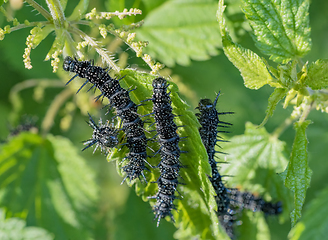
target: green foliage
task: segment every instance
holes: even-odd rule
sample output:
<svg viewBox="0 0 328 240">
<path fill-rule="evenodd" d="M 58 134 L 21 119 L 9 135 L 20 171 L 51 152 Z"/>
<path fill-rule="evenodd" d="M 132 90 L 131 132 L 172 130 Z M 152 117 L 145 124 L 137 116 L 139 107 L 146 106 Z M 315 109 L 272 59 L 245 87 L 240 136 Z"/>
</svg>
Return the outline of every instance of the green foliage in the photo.
<svg viewBox="0 0 328 240">
<path fill-rule="evenodd" d="M 214 198 L 214 190 L 207 176 L 211 174 L 211 170 L 207 160 L 207 155 L 198 133 L 199 124 L 194 114 L 189 110 L 189 106 L 180 99 L 178 95 L 178 87 L 172 82 L 170 82 L 169 90 L 171 94 L 173 113 L 177 115 L 175 121 L 177 125 L 185 125 L 185 127 L 179 129 L 178 132 L 181 137 L 188 136 L 187 140 L 180 144 L 181 149 L 189 154 L 181 154 L 180 160 L 182 165 L 187 166 L 179 171 L 185 185 L 181 185 L 178 190 L 184 198 L 180 201 L 176 201 L 178 210 L 173 212 L 175 219 L 175 224 L 178 229 L 177 236 L 181 239 L 191 236 L 201 235 L 205 239 L 213 239 L 222 238 L 223 230 L 219 231 L 218 224 L 218 220 L 215 212 L 216 204 Z M 155 76 L 148 74 L 126 69 L 121 71 L 121 75 L 126 77 L 121 81 L 127 86 L 136 86 L 138 90 L 131 92 L 131 97 L 134 101 L 139 102 L 152 96 L 152 81 Z M 157 190 L 152 182 L 159 178 L 159 171 L 153 171 L 150 173 L 146 173 L 146 177 L 151 180 L 146 185 L 137 180 L 136 185 L 136 190 L 137 194 L 142 196 L 145 201 L 149 196 L 154 196 Z M 151 103 L 140 107 L 138 112 L 143 115 L 152 112 L 152 108 Z M 153 166 L 156 166 L 160 160 L 159 154 L 154 157 L 149 159 L 149 163 Z M 155 149 L 159 148 L 158 144 L 153 144 L 150 148 Z M 120 158 L 124 157 L 125 151 L 119 153 Z"/>
<path fill-rule="evenodd" d="M 310 65 L 308 69 L 307 76 L 305 79 L 305 84 L 312 88 L 314 90 L 326 88 L 328 88 L 328 59 L 319 59 L 315 62 L 310 64 Z"/>
<path fill-rule="evenodd" d="M 11 218 L 5 219 L 5 213 L 3 209 L 0 209 L 0 235 L 1 239 L 6 240 L 15 240 L 19 239 L 30 240 L 53 240 L 54 236 L 45 230 L 41 228 L 35 227 L 25 227 L 26 223 L 22 220 L 18 218 Z"/>
<path fill-rule="evenodd" d="M 186 65 L 190 64 L 190 58 L 196 60 L 206 60 L 212 55 L 217 55 L 219 50 L 215 49 L 220 46 L 220 35 L 217 26 L 217 22 L 215 16 L 215 11 L 216 1 L 208 0 L 193 0 L 191 1 L 179 0 L 177 1 L 169 1 L 162 5 L 152 12 L 145 18 L 143 27 L 137 31 L 138 38 L 151 42 L 147 49 L 149 54 L 160 60 L 168 66 L 174 66 L 175 62 L 181 65 Z"/>
<path fill-rule="evenodd" d="M 294 125 L 296 131 L 296 135 L 294 140 L 293 147 L 291 154 L 290 161 L 286 169 L 286 177 L 284 182 L 287 187 L 293 191 L 294 195 L 294 199 L 295 209 L 291 213 L 291 217 L 292 225 L 295 225 L 301 216 L 301 212 L 305 199 L 306 191 L 310 184 L 312 172 L 308 165 L 307 140 L 305 131 L 307 127 L 311 122 L 310 120 L 303 122 L 296 122 Z"/>
<path fill-rule="evenodd" d="M 28 224 L 40 226 L 55 234 L 56 238 L 63 239 L 70 239 L 78 237 L 80 239 L 88 239 L 90 235 L 90 231 L 94 223 L 92 217 L 94 213 L 94 205 L 97 198 L 98 190 L 94 182 L 94 174 L 92 170 L 88 168 L 83 159 L 77 155 L 75 148 L 68 139 L 61 137 L 54 137 L 50 135 L 45 139 L 36 134 L 28 133 L 22 133 L 1 147 L 0 164 L 0 170 L 1 174 L 0 179 L 0 207 L 6 207 L 8 216 L 13 216 L 26 217 Z"/>
<path fill-rule="evenodd" d="M 229 164 L 222 165 L 222 173 L 235 176 L 229 180 L 229 187 L 238 187 L 240 184 L 244 190 L 251 190 L 265 196 L 266 200 L 271 201 L 281 200 L 283 202 L 285 218 L 288 217 L 288 211 L 291 207 L 290 203 L 291 197 L 291 193 L 282 185 L 284 184 L 281 178 L 275 173 L 282 172 L 286 167 L 288 162 L 285 151 L 285 143 L 276 138 L 274 135 L 270 134 L 263 128 L 258 128 L 251 123 L 247 123 L 245 133 L 242 135 L 232 137 L 229 143 L 222 144 L 223 149 L 228 153 L 225 159 Z M 241 228 L 247 227 L 242 224 Z"/>
<path fill-rule="evenodd" d="M 327 235 L 328 223 L 327 215 L 328 213 L 328 207 L 327 203 L 328 195 L 328 187 L 322 190 L 318 196 L 310 202 L 308 207 L 305 210 L 304 215 L 300 221 L 296 225 L 292 230 L 289 235 L 289 239 L 294 240 L 310 240 L 310 239 L 314 240 L 325 239 Z"/>
<path fill-rule="evenodd" d="M 17 234 L 9 239 L 32 238 L 30 234 L 39 234 L 41 239 L 129 239 L 140 231 L 144 233 L 139 237 L 154 239 L 158 234 L 165 238 L 170 218 L 166 218 L 157 230 L 147 230 L 151 223 L 143 224 L 142 209 L 131 200 L 126 201 L 124 186 L 117 187 L 124 176 L 121 169 L 127 149 L 114 150 L 107 157 L 108 161 L 116 161 L 118 176 L 97 165 L 98 157 L 89 155 L 86 162 L 77 154 L 76 149 L 68 138 L 50 135 L 49 132 L 66 135 L 76 143 L 89 138 L 90 129 L 83 123 L 84 117 L 77 117 L 78 109 L 82 114 L 99 112 L 100 103 L 93 101 L 94 93 L 82 92 L 71 99 L 82 83 L 82 79 L 75 80 L 61 92 L 49 91 L 50 87 L 61 87 L 70 77 L 60 69 L 62 57 L 69 55 L 82 59 L 94 59 L 97 65 L 111 67 L 115 75 L 126 76 L 120 81 L 124 88 L 138 87 L 129 94 L 134 102 L 138 103 L 152 96 L 152 80 L 159 75 L 169 76 L 173 110 L 176 115 L 175 122 L 186 127 L 178 129 L 179 136 L 187 138 L 179 146 L 188 153 L 181 155 L 181 163 L 186 166 L 179 171 L 185 184 L 177 187 L 183 198 L 175 200 L 177 211 L 173 211 L 177 230 L 173 237 L 180 239 L 228 239 L 218 221 L 213 189 L 208 177 L 211 172 L 206 153 L 198 133 L 199 124 L 189 105 L 180 98 L 179 93 L 188 101 L 198 101 L 197 94 L 212 96 L 211 92 L 201 90 L 206 85 L 212 91 L 231 92 L 222 98 L 229 103 L 228 109 L 236 112 L 233 130 L 240 134 L 231 138 L 228 143 L 220 144 L 226 154 L 225 160 L 230 164 L 222 164 L 220 172 L 235 177 L 225 178 L 228 187 L 236 187 L 262 195 L 266 201 L 283 201 L 283 212 L 278 221 L 283 224 L 290 214 L 293 227 L 289 236 L 292 240 L 313 238 L 324 239 L 327 222 L 325 202 L 327 195 L 327 189 L 321 192 L 317 199 L 312 200 L 304 215 L 300 215 L 311 189 L 319 190 L 321 185 L 309 189 L 312 172 L 308 164 L 321 168 L 322 162 L 316 159 L 309 160 L 311 156 L 307 149 L 318 144 L 315 133 L 322 135 L 326 116 L 321 114 L 308 129 L 310 112 L 315 108 L 328 114 L 328 85 L 327 60 L 324 56 L 312 62 L 302 61 L 311 48 L 309 17 L 309 0 L 289 1 L 235 0 L 219 1 L 218 10 L 215 0 L 140 1 L 108 0 L 105 4 L 109 12 L 103 12 L 101 1 L 92 2 L 98 9 L 89 9 L 89 1 L 46 0 L 42 6 L 33 0 L 25 1 L 41 15 L 35 16 L 29 11 L 12 11 L 9 5 L 0 1 L 1 21 L 7 20 L 10 25 L 0 27 L 0 38 L 6 45 L 0 47 L 2 58 L 1 70 L 11 77 L 1 89 L 0 110 L 5 117 L 0 118 L 2 124 L 9 113 L 17 115 L 23 111 L 39 114 L 41 122 L 40 134 L 24 133 L 0 142 L 0 206 L 6 209 L 6 220 L 1 212 L 0 232 L 11 227 Z M 238 239 L 270 239 L 274 233 L 279 240 L 285 238 L 280 231 L 274 231 L 269 221 L 260 213 L 242 212 L 241 217 L 243 224 L 238 227 Z M 23 70 L 18 64 L 20 40 L 28 33 L 23 59 L 26 68 L 31 69 L 31 57 L 41 56 L 39 63 L 46 56 L 57 75 L 55 80 L 39 79 Z M 134 186 L 136 194 L 152 206 L 157 189 L 154 183 L 160 174 L 157 168 L 145 173 L 148 181 L 144 183 L 138 179 L 126 185 Z M 214 58 L 204 63 L 196 63 L 190 60 L 206 60 L 219 53 L 219 47 L 240 72 L 246 88 L 260 91 L 244 92 L 224 58 Z M 126 53 L 128 48 L 151 69 L 151 73 L 125 68 L 137 62 Z M 260 122 L 262 116 L 259 109 L 265 109 L 262 102 L 267 102 L 266 115 L 260 127 L 247 122 L 244 134 L 234 126 L 242 125 L 252 117 Z M 240 43 L 238 37 L 249 30 L 259 51 L 243 47 L 252 45 L 246 35 Z M 163 65 L 152 61 L 152 56 L 169 66 L 193 64 L 191 68 L 176 66 L 172 72 L 166 69 L 162 71 Z M 146 102 L 137 109 L 140 116 L 148 114 L 153 110 L 150 102 Z M 38 70 L 38 76 L 54 78 L 41 66 Z M 283 108 L 294 107 L 291 115 L 285 119 L 288 112 L 281 109 L 278 103 L 283 100 Z M 160 160 L 158 155 L 147 159 L 152 166 L 156 166 Z M 288 127 L 295 123 L 295 136 L 293 145 Z M 115 231 L 126 231 L 124 226 L 137 225 L 127 234 L 120 234 Z M 262 97 L 269 87 L 274 87 L 268 100 Z M 33 103 L 28 88 L 34 88 L 34 98 L 38 103 Z M 155 140 L 148 145 L 156 151 L 159 147 Z M 155 130 L 151 123 L 145 123 L 147 131 Z M 314 132 L 313 127 L 321 116 L 322 120 Z M 312 155 L 323 157 L 326 149 Z M 307 136 L 312 136 L 313 141 L 308 147 Z M 4 101 L 9 95 L 13 106 Z M 71 130 L 67 133 L 60 132 L 58 128 Z M 155 135 L 149 131 L 146 136 L 150 138 Z M 323 182 L 319 175 L 315 183 Z M 104 193 L 109 189 L 113 191 L 112 195 Z M 103 177 L 112 178 L 109 184 Z M 37 55 L 30 55 L 34 48 Z M 1 137 L 5 140 L 5 135 L 1 130 Z M 322 177 L 326 174 L 322 165 Z M 263 58 L 261 54 L 268 55 L 268 59 Z M 311 186 L 316 176 L 314 171 Z M 45 229 L 33 228 L 29 226 L 37 226 Z M 29 32 L 19 30 L 29 28 Z M 271 116 L 271 121 L 263 128 Z M 239 8 L 240 2 L 244 13 Z"/>
<path fill-rule="evenodd" d="M 243 0 L 243 8 L 246 18 L 248 19 L 253 31 L 256 45 L 263 53 L 269 56 L 272 61 L 287 63 L 290 60 L 305 56 L 310 51 L 311 45 L 308 10 L 310 1 L 308 0 L 296 0 L 298 1 L 283 0 L 275 2 L 268 0 L 255 1 Z"/>
</svg>

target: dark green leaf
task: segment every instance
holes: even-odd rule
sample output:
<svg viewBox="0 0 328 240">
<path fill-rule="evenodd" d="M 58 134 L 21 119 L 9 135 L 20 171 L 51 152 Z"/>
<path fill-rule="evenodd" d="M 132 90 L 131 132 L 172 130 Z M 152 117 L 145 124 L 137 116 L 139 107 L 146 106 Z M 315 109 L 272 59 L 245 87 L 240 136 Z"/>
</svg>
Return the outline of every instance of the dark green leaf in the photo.
<svg viewBox="0 0 328 240">
<path fill-rule="evenodd" d="M 8 214 L 18 216 L 26 217 L 28 224 L 40 226 L 54 233 L 57 239 L 89 239 L 89 232 L 93 223 L 93 209 L 97 196 L 97 187 L 94 181 L 94 173 L 85 163 L 83 159 L 78 155 L 76 150 L 70 141 L 62 137 L 54 137 L 49 135 L 45 140 L 38 135 L 28 133 L 23 133 L 13 138 L 8 143 L 2 146 L 0 158 L 0 205 L 6 207 Z"/>
<path fill-rule="evenodd" d="M 223 48 L 225 54 L 228 58 L 236 67 L 240 71 L 243 78 L 245 86 L 251 89 L 256 89 L 260 88 L 266 84 L 271 84 L 272 78 L 266 66 L 264 61 L 256 54 L 250 50 L 244 48 L 239 45 L 234 43 L 226 29 L 225 19 L 223 17 L 223 12 L 225 7 L 223 4 L 223 0 L 220 0 L 219 4 L 219 8 L 217 12 L 217 16 L 219 23 L 221 32 Z"/>
<path fill-rule="evenodd" d="M 204 60 L 209 59 L 211 55 L 218 55 L 217 47 L 220 47 L 220 35 L 215 15 L 217 4 L 214 0 L 179 0 L 175 1 L 169 1 L 149 13 L 144 20 L 144 25 L 136 31 L 138 39 L 151 42 L 146 49 L 149 54 L 169 66 L 174 66 L 176 62 L 181 65 L 186 65 L 190 64 L 190 58 L 194 60 Z"/>
<path fill-rule="evenodd" d="M 302 57 L 310 51 L 311 47 L 310 29 L 309 24 L 308 10 L 310 1 L 308 0 L 298 0 L 294 1 L 288 0 L 273 1 L 269 0 L 243 0 L 243 7 L 246 17 L 249 21 L 254 33 L 257 47 L 264 53 L 270 56 L 272 60 L 285 63 L 292 59 Z"/>
<path fill-rule="evenodd" d="M 310 64 L 307 75 L 306 81 L 305 83 L 314 90 L 328 88 L 328 59 L 320 59 L 315 62 Z"/>
<path fill-rule="evenodd" d="M 308 165 L 307 143 L 308 143 L 305 132 L 307 127 L 311 121 L 300 122 L 302 123 L 296 122 L 294 125 L 296 132 L 291 155 L 289 163 L 285 171 L 286 171 L 285 186 L 294 192 L 294 201 L 295 209 L 291 213 L 291 217 L 292 225 L 295 225 L 297 221 L 301 216 L 301 212 L 304 202 L 306 194 L 306 191 L 310 184 L 312 172 Z"/>
<path fill-rule="evenodd" d="M 284 88 L 276 88 L 272 94 L 270 96 L 268 102 L 268 106 L 266 110 L 266 115 L 264 119 L 260 125 L 259 126 L 259 127 L 263 127 L 269 118 L 271 116 L 272 116 L 278 102 L 283 99 L 286 95 L 288 91 L 288 89 Z"/>
<path fill-rule="evenodd" d="M 313 200 L 309 204 L 301 219 L 295 226 L 291 231 L 289 235 L 289 239 L 294 240 L 318 240 L 325 239 L 328 235 L 328 206 L 327 202 L 328 196 L 328 187 L 321 191 L 319 195 Z"/>
<path fill-rule="evenodd" d="M 20 239 L 27 240 L 51 240 L 55 237 L 44 229 L 36 227 L 31 227 L 33 226 L 26 227 L 26 224 L 24 220 L 17 218 L 11 218 L 5 219 L 5 214 L 4 210 L 0 209 L 0 239 L 5 240 L 22 240 Z"/>
</svg>

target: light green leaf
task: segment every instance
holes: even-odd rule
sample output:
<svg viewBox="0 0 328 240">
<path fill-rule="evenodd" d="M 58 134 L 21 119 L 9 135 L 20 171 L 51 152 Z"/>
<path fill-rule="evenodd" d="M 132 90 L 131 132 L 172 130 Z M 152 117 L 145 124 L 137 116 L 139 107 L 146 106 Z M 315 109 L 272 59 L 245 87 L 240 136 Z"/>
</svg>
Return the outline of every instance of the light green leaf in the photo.
<svg viewBox="0 0 328 240">
<path fill-rule="evenodd" d="M 243 9 L 248 20 L 253 30 L 255 37 L 257 47 L 265 54 L 269 55 L 272 60 L 285 63 L 292 59 L 302 57 L 310 51 L 311 47 L 311 43 L 308 11 L 309 7 L 309 0 L 295 0 L 297 1 L 285 0 L 276 1 L 268 0 L 243 0 Z"/>
<path fill-rule="evenodd" d="M 294 125 L 296 132 L 291 155 L 289 163 L 285 171 L 287 172 L 285 182 L 286 187 L 293 191 L 294 195 L 294 201 L 295 209 L 291 213 L 291 218 L 293 227 L 301 216 L 301 212 L 304 201 L 306 195 L 306 191 L 310 184 L 312 172 L 308 165 L 307 140 L 305 131 L 307 127 L 311 121 L 306 121 L 301 123 L 297 122 Z"/>
<path fill-rule="evenodd" d="M 314 90 L 328 88 L 328 59 L 320 59 L 310 65 L 308 70 L 307 77 L 305 81 L 305 85 L 306 84 Z"/>
<path fill-rule="evenodd" d="M 175 236 L 191 238 L 193 236 L 201 236 L 201 239 L 228 239 L 223 230 L 219 228 L 218 219 L 215 212 L 216 204 L 214 197 L 215 193 L 213 188 L 208 178 L 211 172 L 207 157 L 206 151 L 201 141 L 198 131 L 199 124 L 194 114 L 188 109 L 190 108 L 186 103 L 182 101 L 178 95 L 178 88 L 174 83 L 169 81 L 170 85 L 168 88 L 171 93 L 172 105 L 174 114 L 178 115 L 175 119 L 175 123 L 179 126 L 184 125 L 185 127 L 179 128 L 178 132 L 181 137 L 188 136 L 185 141 L 179 143 L 180 149 L 189 152 L 181 154 L 180 159 L 182 165 L 187 167 L 180 169 L 180 174 L 185 185 L 179 185 L 178 189 L 183 198 L 175 201 L 177 207 L 177 211 L 173 211 L 175 222 L 175 226 L 179 229 Z M 137 86 L 136 90 L 130 93 L 131 99 L 137 103 L 152 96 L 152 81 L 156 76 L 127 69 L 122 71 L 120 75 L 125 76 L 121 81 L 122 87 L 131 86 Z M 152 172 L 145 172 L 148 184 L 141 183 L 138 179 L 136 182 L 136 190 L 137 194 L 142 196 L 145 201 L 149 200 L 147 197 L 156 195 L 157 189 L 157 185 L 151 181 L 156 181 L 159 176 L 159 169 L 153 169 Z M 142 115 L 152 112 L 152 102 L 146 102 L 145 105 L 138 108 L 138 113 Z M 147 159 L 151 165 L 157 166 L 160 161 L 160 155 Z M 158 142 L 153 143 L 149 142 L 149 146 L 156 152 L 159 148 Z M 119 152 L 120 158 L 117 162 L 118 170 L 121 166 L 119 164 L 126 153 L 126 151 Z M 155 127 L 149 128 L 149 124 L 144 127 L 150 131 Z M 146 133 L 148 138 L 153 137 L 155 135 Z M 152 199 L 151 206 L 155 203 Z M 150 155 L 154 155 L 150 151 Z"/>
<path fill-rule="evenodd" d="M 137 39 L 151 42 L 145 50 L 153 57 L 159 60 L 168 66 L 172 67 L 177 63 L 181 65 L 186 65 L 190 64 L 190 58 L 194 60 L 208 60 L 210 56 L 217 55 L 218 51 L 216 48 L 220 47 L 220 35 L 215 16 L 216 6 L 216 1 L 212 0 L 178 0 L 174 1 L 168 1 L 149 13 L 144 20 L 145 22 L 143 26 L 137 30 Z"/>
<path fill-rule="evenodd" d="M 261 240 L 265 239 L 266 240 L 270 240 L 270 233 L 269 228 L 265 220 L 264 215 L 259 212 L 254 213 L 250 211 L 244 211 L 240 220 L 242 221 L 242 225 L 237 228 L 238 230 L 238 240 Z"/>
<path fill-rule="evenodd" d="M 88 8 L 89 4 L 89 0 L 80 0 L 80 2 L 76 6 L 73 12 L 68 18 L 67 20 L 70 21 L 77 21 L 81 19 L 86 12 Z"/>
<path fill-rule="evenodd" d="M 309 204 L 306 209 L 301 219 L 295 226 L 291 231 L 289 235 L 289 239 L 294 240 L 318 240 L 325 239 L 328 235 L 328 207 L 327 203 L 328 195 L 328 187 L 321 191 L 319 195 L 313 200 Z"/>
<path fill-rule="evenodd" d="M 22 239 L 27 240 L 53 240 L 54 238 L 55 237 L 44 229 L 37 227 L 31 227 L 33 226 L 26 227 L 26 224 L 24 220 L 17 218 L 11 218 L 5 219 L 5 214 L 4 210 L 0 209 L 0 239 L 5 240 L 18 240 Z"/>
<path fill-rule="evenodd" d="M 53 25 L 47 25 L 41 29 L 35 36 L 32 41 L 33 45 L 33 49 L 34 49 L 48 36 L 51 32 L 55 30 Z"/>
<path fill-rule="evenodd" d="M 95 202 L 97 198 L 97 186 L 94 180 L 94 172 L 87 166 L 82 158 L 78 154 L 72 143 L 68 139 L 61 137 L 47 136 L 46 140 L 37 135 L 28 133 L 23 133 L 13 138 L 8 143 L 2 146 L 0 158 L 0 205 L 8 210 L 8 214 L 26 218 L 29 225 L 36 225 L 42 227 L 55 234 L 56 239 L 89 239 L 90 235 L 89 232 L 94 222 L 93 218 Z"/>
<path fill-rule="evenodd" d="M 264 128 L 260 128 L 250 123 L 246 123 L 246 129 L 244 135 L 235 136 L 229 139 L 229 143 L 220 144 L 227 154 L 225 159 L 229 164 L 220 165 L 223 175 L 231 175 L 235 177 L 229 178 L 228 187 L 234 187 L 241 186 L 241 188 L 255 193 L 256 192 L 263 196 L 265 200 L 274 202 L 281 201 L 283 204 L 284 214 L 281 219 L 287 218 L 291 207 L 291 195 L 287 188 L 285 188 L 282 180 L 277 174 L 287 167 L 287 159 L 285 155 L 285 142 L 283 142 L 268 133 Z"/>
<path fill-rule="evenodd" d="M 268 106 L 266 110 L 266 115 L 264 119 L 260 125 L 259 126 L 259 127 L 263 127 L 269 118 L 271 116 L 272 116 L 278 102 L 283 99 L 286 95 L 288 91 L 288 89 L 284 88 L 275 88 L 274 92 L 271 94 L 268 100 Z"/>
<path fill-rule="evenodd" d="M 226 29 L 225 18 L 224 20 L 223 14 L 225 6 L 223 4 L 223 0 L 219 0 L 219 7 L 217 13 L 217 17 L 219 22 L 222 39 L 222 43 L 224 52 L 227 57 L 235 66 L 240 71 L 244 81 L 245 87 L 252 89 L 258 89 L 267 84 L 271 84 L 272 78 L 266 66 L 264 61 L 256 54 L 250 50 L 244 48 L 239 45 L 234 43 Z"/>
</svg>

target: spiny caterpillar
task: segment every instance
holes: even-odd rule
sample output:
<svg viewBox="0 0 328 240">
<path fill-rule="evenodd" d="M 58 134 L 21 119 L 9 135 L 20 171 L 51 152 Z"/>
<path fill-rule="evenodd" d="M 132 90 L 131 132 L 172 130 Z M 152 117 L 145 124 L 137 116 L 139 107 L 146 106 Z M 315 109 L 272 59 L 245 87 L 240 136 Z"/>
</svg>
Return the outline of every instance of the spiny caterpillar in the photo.
<svg viewBox="0 0 328 240">
<path fill-rule="evenodd" d="M 177 198 L 174 193 L 177 191 L 177 187 L 180 182 L 178 181 L 179 175 L 179 171 L 182 166 L 179 160 L 180 154 L 182 152 L 179 147 L 180 138 L 177 132 L 178 127 L 173 120 L 175 116 L 172 112 L 170 93 L 166 91 L 169 85 L 164 78 L 155 78 L 152 83 L 153 89 L 153 94 L 152 98 L 153 106 L 153 111 L 156 127 L 158 141 L 160 145 L 159 153 L 161 157 L 161 160 L 157 167 L 160 169 L 160 176 L 156 182 L 158 185 L 158 192 L 154 197 L 157 201 L 154 208 L 155 218 L 157 218 L 157 227 L 161 219 L 169 215 L 174 223 L 174 220 L 171 211 L 176 208 L 173 202 Z"/>
<path fill-rule="evenodd" d="M 64 59 L 63 70 L 75 73 L 77 74 L 69 80 L 67 84 L 71 82 L 76 76 L 86 79 L 85 83 L 79 88 L 78 92 L 89 82 L 93 85 L 91 88 L 96 87 L 102 92 L 97 98 L 98 100 L 101 96 L 108 98 L 110 106 L 115 108 L 117 116 L 121 118 L 122 122 L 122 130 L 124 131 L 127 141 L 127 147 L 129 148 L 129 152 L 126 158 L 128 161 L 127 165 L 123 166 L 122 168 L 126 175 L 122 182 L 124 182 L 127 178 L 131 181 L 142 176 L 146 182 L 146 178 L 144 174 L 144 170 L 149 170 L 145 165 L 148 156 L 146 151 L 147 145 L 147 139 L 144 132 L 144 123 L 140 118 L 137 112 L 138 106 L 130 98 L 129 93 L 130 91 L 124 89 L 120 86 L 119 79 L 115 79 L 111 77 L 106 69 L 98 66 L 93 66 L 92 61 L 79 61 L 68 56 Z"/>
</svg>

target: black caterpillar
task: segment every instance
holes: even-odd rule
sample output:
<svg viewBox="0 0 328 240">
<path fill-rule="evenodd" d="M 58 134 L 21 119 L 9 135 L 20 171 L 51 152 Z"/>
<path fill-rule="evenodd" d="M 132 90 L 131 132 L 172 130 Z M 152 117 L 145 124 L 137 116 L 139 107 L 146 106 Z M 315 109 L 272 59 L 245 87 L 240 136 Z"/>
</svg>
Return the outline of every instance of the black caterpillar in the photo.
<svg viewBox="0 0 328 240">
<path fill-rule="evenodd" d="M 154 206 L 155 220 L 157 217 L 157 227 L 161 219 L 169 215 L 174 223 L 174 221 L 171 211 L 177 209 L 173 203 L 176 198 L 175 193 L 177 191 L 177 187 L 180 182 L 178 181 L 179 171 L 182 166 L 179 160 L 180 154 L 181 152 L 179 146 L 180 137 L 177 133 L 178 126 L 174 122 L 173 120 L 175 116 L 172 112 L 170 93 L 166 92 L 169 85 L 164 78 L 155 78 L 152 83 L 153 89 L 153 94 L 152 98 L 153 106 L 153 112 L 155 120 L 158 139 L 160 146 L 159 152 L 161 157 L 161 160 L 157 167 L 160 169 L 160 176 L 156 182 L 158 185 L 158 193 L 153 198 L 157 199 L 156 205 Z"/>
<path fill-rule="evenodd" d="M 219 113 L 216 109 L 216 106 L 220 92 L 213 103 L 210 99 L 201 99 L 197 108 L 201 112 L 196 114 L 201 125 L 199 132 L 203 143 L 207 152 L 208 156 L 208 160 L 212 170 L 212 177 L 209 178 L 216 192 L 216 200 L 218 207 L 218 213 L 222 214 L 226 213 L 229 208 L 230 201 L 228 193 L 229 190 L 226 188 L 224 184 L 217 168 L 217 163 L 215 160 L 215 154 L 219 152 L 214 150 L 218 142 L 222 141 L 218 135 L 218 133 L 227 131 L 219 131 L 217 127 L 227 127 L 232 124 L 225 122 L 219 120 L 219 115 L 232 114 L 232 112 L 223 112 Z"/>
<path fill-rule="evenodd" d="M 120 86 L 119 79 L 113 79 L 104 68 L 97 66 L 93 66 L 92 61 L 79 61 L 68 56 L 64 59 L 63 68 L 66 71 L 73 72 L 77 74 L 69 80 L 67 84 L 71 82 L 76 76 L 86 79 L 86 82 L 79 88 L 78 93 L 89 81 L 93 86 L 90 88 L 97 87 L 102 93 L 96 98 L 104 97 L 108 98 L 110 106 L 115 108 L 117 116 L 121 118 L 122 122 L 122 129 L 125 133 L 127 141 L 127 146 L 130 150 L 126 158 L 128 161 L 127 165 L 123 166 L 122 168 L 126 175 L 122 182 L 124 182 L 127 178 L 131 181 L 142 176 L 146 182 L 146 178 L 144 174 L 144 170 L 149 170 L 145 165 L 148 156 L 146 151 L 147 145 L 147 139 L 144 132 L 144 123 L 140 118 L 137 112 L 138 106 L 130 98 L 129 93 L 130 91 L 124 89 Z"/>
<path fill-rule="evenodd" d="M 216 153 L 223 153 L 214 150 L 218 142 L 223 142 L 224 140 L 220 139 L 221 137 L 217 135 L 222 132 L 227 133 L 227 131 L 219 131 L 217 127 L 228 127 L 233 124 L 225 122 L 219 120 L 219 115 L 232 114 L 234 113 L 230 112 L 217 112 L 216 107 L 217 103 L 220 92 L 213 103 L 210 99 L 201 99 L 197 108 L 201 112 L 196 114 L 201 125 L 199 132 L 203 143 L 207 152 L 208 156 L 208 160 L 212 170 L 212 177 L 209 177 L 210 180 L 216 193 L 215 199 L 218 207 L 218 211 L 217 213 L 221 224 L 224 228 L 228 236 L 232 239 L 234 238 L 234 227 L 236 219 L 236 214 L 235 210 L 230 207 L 230 203 L 229 190 L 225 185 L 219 172 L 217 166 L 217 162 L 214 158 Z"/>
<path fill-rule="evenodd" d="M 94 145 L 96 145 L 96 146 L 93 152 L 95 152 L 99 146 L 101 150 L 103 152 L 108 152 L 109 149 L 117 146 L 119 142 L 118 140 L 118 136 L 119 130 L 110 125 L 108 121 L 104 124 L 102 123 L 102 119 L 100 119 L 98 125 L 95 122 L 92 118 L 90 114 L 89 115 L 89 125 L 92 127 L 93 131 L 92 138 L 84 142 L 83 144 L 87 146 L 82 149 L 82 151 Z"/>
<path fill-rule="evenodd" d="M 231 189 L 229 193 L 230 199 L 230 204 L 235 207 L 238 208 L 236 207 L 243 209 L 243 208 L 248 209 L 254 212 L 262 212 L 266 215 L 277 215 L 281 213 L 282 213 L 283 207 L 282 209 L 282 204 L 280 201 L 276 203 L 269 202 L 265 201 L 262 197 L 257 197 L 252 194 L 253 193 L 247 192 L 242 192 L 237 189 Z"/>
</svg>

